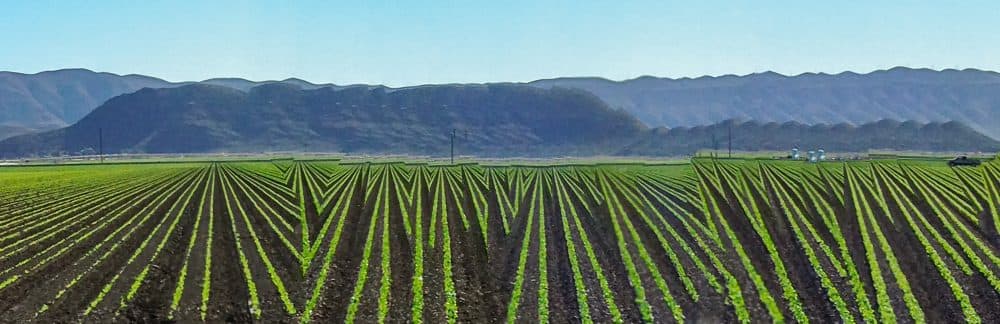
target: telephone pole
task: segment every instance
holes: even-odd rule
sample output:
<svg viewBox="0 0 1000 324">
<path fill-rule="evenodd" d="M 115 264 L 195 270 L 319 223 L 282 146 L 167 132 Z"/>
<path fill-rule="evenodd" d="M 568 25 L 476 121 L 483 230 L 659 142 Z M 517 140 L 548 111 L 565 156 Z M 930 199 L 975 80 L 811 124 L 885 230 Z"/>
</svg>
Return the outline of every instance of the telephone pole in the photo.
<svg viewBox="0 0 1000 324">
<path fill-rule="evenodd" d="M 455 145 L 456 129 L 453 129 L 451 133 L 450 140 L 451 138 L 451 164 L 454 165 L 454 151 Z"/>
<path fill-rule="evenodd" d="M 731 121 L 728 125 L 728 157 L 731 158 L 732 156 L 732 123 Z"/>
<path fill-rule="evenodd" d="M 104 161 L 103 150 L 103 129 L 99 127 L 99 153 L 100 163 L 102 163 L 102 165 Z"/>
<path fill-rule="evenodd" d="M 455 148 L 455 142 L 457 135 L 457 131 L 459 130 L 455 128 L 453 128 L 450 135 L 451 145 L 451 164 L 454 164 Z M 469 131 L 468 129 L 463 129 L 464 133 L 464 137 L 463 140 L 468 141 Z"/>
</svg>

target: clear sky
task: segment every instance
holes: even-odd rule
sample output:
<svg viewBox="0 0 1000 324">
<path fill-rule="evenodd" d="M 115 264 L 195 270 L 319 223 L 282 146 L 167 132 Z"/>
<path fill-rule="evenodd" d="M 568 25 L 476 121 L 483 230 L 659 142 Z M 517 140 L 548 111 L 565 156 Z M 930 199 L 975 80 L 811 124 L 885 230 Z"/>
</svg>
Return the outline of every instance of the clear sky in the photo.
<svg viewBox="0 0 1000 324">
<path fill-rule="evenodd" d="M 241 77 L 256 80 L 296 77 L 315 82 L 387 84 L 393 86 L 457 82 L 523 81 L 562 76 L 599 76 L 619 80 L 645 75 L 672 77 L 750 73 L 771 70 L 785 74 L 852 71 L 863 72 L 897 66 L 1000 70 L 1000 1 L 601 1 L 232 1 L 210 0 L 180 1 L 37 1 L 0 1 L 0 69 L 28 73 L 74 67 L 124 74 L 133 73 L 152 75 L 172 81 L 200 80 L 213 77 Z"/>
</svg>

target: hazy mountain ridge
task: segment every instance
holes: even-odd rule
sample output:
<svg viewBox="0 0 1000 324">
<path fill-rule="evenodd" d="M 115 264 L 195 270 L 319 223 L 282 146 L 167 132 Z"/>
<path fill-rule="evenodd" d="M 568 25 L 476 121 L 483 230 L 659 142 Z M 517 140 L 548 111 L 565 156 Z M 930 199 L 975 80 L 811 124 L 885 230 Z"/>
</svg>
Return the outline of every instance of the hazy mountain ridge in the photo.
<svg viewBox="0 0 1000 324">
<path fill-rule="evenodd" d="M 246 91 L 254 87 L 267 84 L 280 83 L 294 84 L 304 89 L 315 89 L 329 87 L 339 89 L 356 86 L 341 86 L 330 84 L 315 84 L 299 79 L 291 78 L 283 80 L 253 81 L 240 78 L 216 78 L 195 82 L 171 82 L 153 77 L 133 74 L 124 75 L 102 72 L 96 72 L 85 69 L 63 69 L 32 74 L 0 71 L 0 140 L 15 135 L 59 128 L 75 123 L 112 97 L 137 91 L 143 88 L 163 88 L 176 87 L 198 83 L 223 86 Z"/>
<path fill-rule="evenodd" d="M 97 149 L 98 129 L 103 129 L 105 152 L 137 152 L 158 153 L 289 150 L 429 154 L 442 155 L 448 152 L 451 129 L 459 129 L 457 147 L 462 152 L 493 156 L 544 149 L 549 153 L 588 155 L 623 146 L 643 132 L 646 127 L 626 113 L 610 109 L 598 98 L 582 90 L 558 88 L 550 89 L 510 85 L 450 86 L 414 88 L 388 92 L 383 88 L 363 88 L 302 90 L 297 85 L 279 83 L 257 86 L 245 92 L 226 87 L 199 84 L 166 89 L 146 89 L 113 98 L 73 126 L 49 132 L 14 137 L 0 142 L 0 153 L 8 156 L 76 152 L 89 148 Z"/>
<path fill-rule="evenodd" d="M 355 87 L 338 90 L 329 87 L 307 90 L 290 83 L 269 83 L 241 91 L 230 87 L 202 84 L 156 89 L 148 88 L 111 99 L 73 126 L 42 133 L 23 135 L 0 141 L 0 157 L 70 154 L 98 149 L 98 132 L 103 131 L 104 152 L 167 153 L 302 151 L 391 154 L 449 155 L 451 130 L 457 129 L 456 151 L 460 154 L 494 157 L 515 156 L 622 155 L 673 156 L 690 154 L 700 149 L 726 147 L 729 127 L 733 128 L 734 150 L 786 150 L 794 146 L 853 152 L 883 148 L 913 150 L 976 151 L 1000 150 L 999 143 L 958 122 L 924 124 L 889 120 L 857 126 L 845 123 L 833 125 L 806 125 L 798 122 L 770 123 L 729 121 L 705 126 L 649 129 L 628 113 L 613 109 L 588 91 L 556 87 L 550 89 L 510 84 L 433 86 L 396 89 Z"/>
<path fill-rule="evenodd" d="M 847 138 L 856 145 L 825 143 L 830 149 L 861 150 L 876 148 L 943 150 L 989 149 L 996 142 L 977 132 L 1000 138 L 1000 73 L 970 69 L 936 71 L 927 69 L 896 68 L 863 74 L 845 72 L 837 74 L 811 73 L 789 76 L 769 72 L 746 75 L 671 79 L 646 76 L 620 82 L 599 78 L 559 78 L 520 83 L 425 85 L 397 88 L 374 85 L 350 85 L 316 84 L 294 78 L 277 81 L 254 81 L 238 78 L 218 78 L 195 82 L 171 82 L 139 75 L 119 75 L 74 69 L 28 74 L 0 72 L 0 138 L 61 127 L 79 120 L 106 99 L 123 95 L 107 102 L 118 115 L 102 113 L 95 120 L 127 122 L 148 127 L 143 118 L 164 117 L 150 122 L 167 121 L 172 109 L 139 117 L 129 108 L 148 114 L 143 105 L 154 103 L 176 109 L 194 101 L 199 108 L 178 122 L 181 126 L 204 132 L 192 139 L 189 132 L 172 133 L 173 128 L 159 129 L 138 141 L 121 147 L 108 146 L 108 152 L 128 151 L 165 152 L 200 151 L 326 150 L 439 154 L 450 127 L 470 128 L 465 118 L 477 120 L 486 131 L 459 149 L 489 155 L 532 153 L 532 149 L 563 146 L 563 150 L 550 150 L 549 155 L 570 152 L 585 154 L 583 146 L 592 145 L 591 153 L 668 155 L 689 153 L 693 147 L 710 148 L 698 130 L 726 119 L 741 118 L 765 128 L 790 120 L 802 125 L 818 124 L 787 136 L 808 140 L 814 134 L 829 134 L 822 123 L 836 129 L 853 129 L 840 123 L 861 125 L 885 119 L 906 120 L 916 124 L 959 125 L 941 133 L 958 140 L 950 142 L 930 138 L 926 141 L 954 145 L 921 145 L 902 137 L 886 137 L 895 140 L 869 141 L 866 132 L 852 132 Z M 615 145 L 588 143 L 589 139 L 559 143 L 545 143 L 555 137 L 537 137 L 528 125 L 539 125 L 532 114 L 506 121 L 507 130 L 488 126 L 473 115 L 453 119 L 450 126 L 411 115 L 414 107 L 457 99 L 477 113 L 520 109 L 504 101 L 531 94 L 543 97 L 555 93 L 572 93 L 583 98 L 581 111 L 600 111 L 594 116 L 559 117 L 560 110 L 542 117 L 547 123 L 569 123 L 587 117 L 593 127 L 610 127 L 599 121 L 607 107 L 624 109 L 646 125 L 673 127 L 644 132 L 628 140 L 614 138 Z M 18 139 L 0 154 L 74 152 L 74 140 L 55 140 L 67 134 L 89 140 L 97 129 L 81 127 Z M 740 149 L 784 149 L 797 143 L 776 141 L 761 134 L 750 138 L 762 144 Z M 520 89 L 507 97 L 471 96 L 475 89 Z M 175 88 L 201 85 L 178 92 L 142 90 L 145 102 L 128 95 L 142 88 Z M 666 148 L 654 143 L 688 131 L 688 138 Z M 266 120 L 259 121 L 233 112 L 244 106 Z M 258 125 L 263 135 L 239 131 L 240 125 Z M 208 93 L 219 93 L 219 107 L 193 98 L 213 98 Z M 565 90 L 532 92 L 529 89 L 578 88 L 594 95 Z M 309 124 L 333 112 L 337 120 L 328 120 L 328 125 Z M 365 109 L 336 109 L 335 100 L 348 103 Z M 380 113 L 383 104 L 405 114 Z M 890 132 L 911 132 L 909 127 L 886 130 Z M 192 141 L 189 147 L 177 146 L 184 138 Z M 453 98 L 437 98 L 444 93 L 452 93 Z M 432 108 L 428 118 L 440 118 Z M 433 136 L 435 140 L 413 140 Z M 940 123 L 953 120 L 961 123 Z"/>
<path fill-rule="evenodd" d="M 315 84 L 308 81 L 296 78 L 289 78 L 281 80 L 254 81 L 241 78 L 214 78 L 196 82 L 179 82 L 174 85 L 205 84 L 223 86 L 232 88 L 243 91 L 248 91 L 253 88 L 258 86 L 270 84 L 290 84 L 306 90 L 312 90 L 328 87 L 336 89 L 342 89 L 354 87 L 362 87 L 367 88 L 380 87 L 382 86 L 375 86 L 359 84 L 355 85 L 338 85 L 330 83 L 319 84 Z"/>
<path fill-rule="evenodd" d="M 559 78 L 534 81 L 528 84 L 541 87 L 574 87 L 592 92 L 612 106 L 625 109 L 651 127 L 674 127 L 712 124 L 730 118 L 740 118 L 771 122 L 796 121 L 809 124 L 844 122 L 862 124 L 888 118 L 924 122 L 960 121 L 994 138 L 1000 138 L 1000 73 L 973 69 L 940 71 L 898 67 L 864 74 L 845 72 L 837 74 L 807 73 L 791 76 L 768 72 L 740 76 L 730 75 L 679 79 L 644 77 L 622 81 L 615 81 L 599 78 Z"/>
<path fill-rule="evenodd" d="M 12 129 L 41 130 L 63 127 L 77 121 L 108 99 L 124 93 L 130 93 L 145 87 L 162 87 L 171 86 L 169 82 L 156 78 L 138 75 L 119 75 L 108 73 L 99 73 L 81 69 L 69 69 L 29 74 L 10 72 L 0 72 L 0 126 L 6 126 Z M 4 138 L 5 133 L 0 133 L 0 138 Z"/>
<path fill-rule="evenodd" d="M 651 130 L 643 137 L 619 152 L 623 155 L 653 156 L 690 154 L 700 149 L 714 149 L 725 150 L 729 148 L 729 136 L 732 135 L 732 149 L 739 151 L 786 151 L 798 146 L 802 151 L 821 149 L 831 152 L 859 152 L 875 149 L 918 151 L 979 152 L 994 152 L 1000 150 L 1000 142 L 986 136 L 959 122 L 941 122 L 922 123 L 911 121 L 902 122 L 885 118 L 877 122 L 855 125 L 847 123 L 810 125 L 794 122 L 785 123 L 729 120 L 706 126 L 670 128 L 661 127 Z"/>
<path fill-rule="evenodd" d="M 19 135 L 32 133 L 38 131 L 36 130 L 27 128 L 19 126 L 5 125 L 0 125 L 0 139 L 3 139 Z"/>
<path fill-rule="evenodd" d="M 783 122 L 796 121 L 809 124 L 846 122 L 860 124 L 888 118 L 926 122 L 960 121 L 994 138 L 1000 138 L 1000 73 L 974 69 L 948 70 L 915 69 L 899 67 L 865 74 L 846 72 L 836 74 L 806 73 L 790 76 L 767 72 L 739 76 L 731 75 L 671 79 L 646 76 L 622 81 L 590 77 L 544 79 L 525 84 L 545 88 L 554 86 L 579 88 L 593 93 L 613 107 L 626 109 L 650 127 L 688 127 L 711 124 L 730 118 Z M 181 86 L 196 83 L 219 85 L 246 91 L 260 85 L 276 83 L 294 84 L 304 89 L 361 87 L 370 89 L 382 87 L 388 92 L 416 88 L 461 85 L 425 85 L 397 88 L 359 84 L 354 85 L 316 84 L 300 79 L 253 81 L 240 78 L 216 78 L 195 82 L 170 82 L 146 76 L 99 73 L 80 68 L 29 74 L 0 72 L 0 125 L 15 126 L 31 129 L 49 129 L 74 123 L 106 100 L 121 94 L 130 93 L 145 87 L 157 88 Z"/>
</svg>

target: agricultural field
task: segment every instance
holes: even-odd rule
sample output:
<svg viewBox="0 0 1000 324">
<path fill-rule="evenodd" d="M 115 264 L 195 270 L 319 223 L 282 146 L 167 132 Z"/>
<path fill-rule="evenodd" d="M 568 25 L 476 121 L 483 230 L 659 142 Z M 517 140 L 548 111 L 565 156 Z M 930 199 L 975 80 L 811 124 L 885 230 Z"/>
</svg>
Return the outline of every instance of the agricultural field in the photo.
<svg viewBox="0 0 1000 324">
<path fill-rule="evenodd" d="M 940 162 L 890 160 L 810 164 L 782 161 L 696 159 L 687 165 L 638 164 L 497 166 L 278 160 L 261 162 L 175 163 L 0 168 L 0 322 L 224 322 L 411 322 L 417 323 L 626 322 L 870 322 L 1000 322 L 1000 163 L 990 162 L 974 168 L 949 168 Z"/>
</svg>

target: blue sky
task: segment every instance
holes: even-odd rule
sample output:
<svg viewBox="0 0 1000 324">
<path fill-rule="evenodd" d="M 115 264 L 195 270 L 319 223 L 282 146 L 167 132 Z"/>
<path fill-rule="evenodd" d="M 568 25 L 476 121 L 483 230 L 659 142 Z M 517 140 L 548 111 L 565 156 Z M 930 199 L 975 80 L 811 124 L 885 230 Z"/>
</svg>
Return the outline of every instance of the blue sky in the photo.
<svg viewBox="0 0 1000 324">
<path fill-rule="evenodd" d="M 297 77 L 315 82 L 387 84 L 393 86 L 457 82 L 525 81 L 558 76 L 599 76 L 619 80 L 645 75 L 672 77 L 750 73 L 771 70 L 786 74 L 814 72 L 868 71 L 898 66 L 1000 70 L 1000 1 L 931 2 L 889 1 L 627 1 L 461 1 L 101 1 L 36 1 L 0 2 L 0 69 L 28 73 L 72 67 L 126 74 L 147 74 L 173 81 L 198 80 L 214 77 L 241 77 L 257 80 Z"/>
</svg>

